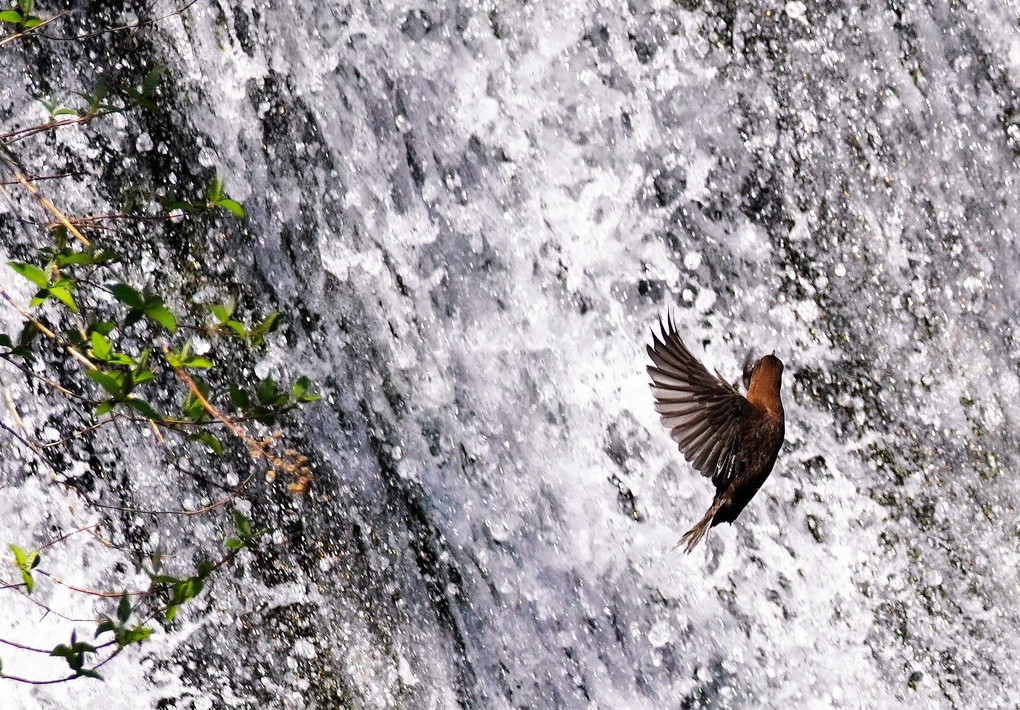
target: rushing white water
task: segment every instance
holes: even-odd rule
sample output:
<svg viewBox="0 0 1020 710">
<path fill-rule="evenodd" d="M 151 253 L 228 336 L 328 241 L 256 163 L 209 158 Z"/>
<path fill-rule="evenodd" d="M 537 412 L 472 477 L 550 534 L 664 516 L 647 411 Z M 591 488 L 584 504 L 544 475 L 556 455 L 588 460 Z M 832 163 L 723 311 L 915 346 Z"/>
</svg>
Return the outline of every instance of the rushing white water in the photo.
<svg viewBox="0 0 1020 710">
<path fill-rule="evenodd" d="M 249 212 L 243 231 L 209 234 L 209 271 L 224 254 L 254 295 L 289 317 L 288 345 L 275 345 L 265 365 L 309 372 L 328 396 L 303 417 L 301 432 L 316 463 L 316 487 L 275 542 L 279 574 L 263 574 L 250 558 L 244 576 L 220 576 L 178 629 L 109 664 L 109 682 L 2 690 L 23 707 L 199 707 L 1015 707 L 1020 666 L 1017 440 L 1020 348 L 1016 338 L 1020 52 L 1015 12 L 997 3 L 760 4 L 680 2 L 447 4 L 201 2 L 145 32 L 148 54 L 124 61 L 169 68 L 171 121 L 188 129 L 193 145 L 172 145 L 129 120 L 104 130 L 138 166 L 161 154 L 183 175 L 217 166 Z M 649 329 L 670 308 L 694 353 L 735 381 L 746 351 L 774 351 L 786 364 L 787 441 L 771 479 L 734 525 L 720 527 L 688 558 L 671 548 L 711 502 L 710 485 L 683 462 L 653 411 L 644 370 Z M 32 115 L 31 90 L 10 88 L 10 121 Z M 8 515 L 11 542 L 36 532 L 32 514 Z M 16 495 L 45 500 L 47 487 L 29 479 Z M 68 129 L 64 145 L 85 150 L 88 129 Z"/>
</svg>

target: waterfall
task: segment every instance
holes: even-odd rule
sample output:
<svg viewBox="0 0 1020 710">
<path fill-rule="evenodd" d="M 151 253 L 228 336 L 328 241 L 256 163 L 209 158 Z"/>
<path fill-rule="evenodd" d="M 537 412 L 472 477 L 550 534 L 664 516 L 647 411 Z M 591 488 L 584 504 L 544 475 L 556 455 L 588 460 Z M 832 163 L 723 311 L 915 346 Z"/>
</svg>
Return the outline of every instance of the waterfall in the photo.
<svg viewBox="0 0 1020 710">
<path fill-rule="evenodd" d="M 1016 340 L 1020 57 L 1015 16 L 998 3 L 769 4 L 680 1 L 436 4 L 200 0 L 183 12 L 139 29 L 67 43 L 45 40 L 0 46 L 0 131 L 41 122 L 40 96 L 85 90 L 98 74 L 133 75 L 164 66 L 158 111 L 121 114 L 18 145 L 16 155 L 33 169 L 92 169 L 94 178 L 51 185 L 46 193 L 68 211 L 117 211 L 130 188 L 197 190 L 218 171 L 246 218 L 197 222 L 169 243 L 154 238 L 137 278 L 163 280 L 186 301 L 228 282 L 250 313 L 281 312 L 287 324 L 259 358 L 257 373 L 309 374 L 323 399 L 302 409 L 286 432 L 314 463 L 315 483 L 303 499 L 260 480 L 246 505 L 256 524 L 273 527 L 260 548 L 217 574 L 174 624 L 104 666 L 105 678 L 32 688 L 0 679 L 14 707 L 600 708 L 725 707 L 1011 707 L 1020 701 L 1011 679 L 1020 675 L 1017 500 L 1018 344 Z M 654 412 L 645 369 L 651 327 L 670 310 L 693 353 L 734 382 L 746 353 L 775 352 L 785 363 L 786 442 L 772 476 L 733 526 L 718 526 L 689 557 L 672 548 L 711 503 L 712 486 L 685 463 Z M 118 455 L 70 450 L 60 475 L 88 476 L 120 459 L 134 475 L 122 481 L 95 478 L 93 497 L 160 509 L 204 504 L 213 494 L 165 469 L 167 448 L 144 433 L 123 432 Z M 102 518 L 120 550 L 73 542 L 54 553 L 70 578 L 102 587 L 112 566 L 168 544 L 185 556 L 224 537 L 223 516 L 159 519 L 110 514 Z M 2 432 L 4 544 L 39 544 L 89 511 Z M 32 612 L 9 590 L 0 599 L 13 638 L 41 647 L 65 641 L 69 623 Z M 51 35 L 135 22 L 148 3 L 73 2 Z M 14 370 L 0 369 L 30 427 L 60 427 L 62 411 L 24 411 L 33 395 Z M 29 234 L 0 203 L 0 240 L 6 260 L 24 258 Z M 43 598 L 70 616 L 92 618 L 95 602 L 52 584 Z M 2 283 L 26 302 L 32 291 L 6 268 Z M 65 6 L 40 0 L 36 11 L 50 17 Z M 7 308 L 4 333 L 20 322 Z"/>
</svg>

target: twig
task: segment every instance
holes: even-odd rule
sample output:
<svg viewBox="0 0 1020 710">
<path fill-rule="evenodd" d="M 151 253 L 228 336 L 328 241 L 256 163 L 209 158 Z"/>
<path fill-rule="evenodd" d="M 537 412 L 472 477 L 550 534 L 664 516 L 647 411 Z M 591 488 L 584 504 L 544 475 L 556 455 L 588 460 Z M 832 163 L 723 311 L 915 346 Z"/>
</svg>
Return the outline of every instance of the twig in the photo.
<svg viewBox="0 0 1020 710">
<path fill-rule="evenodd" d="M 6 362 L 23 373 L 27 377 L 34 379 L 60 392 L 66 396 L 76 399 L 90 405 L 95 404 L 92 400 L 79 394 L 72 392 L 56 382 L 48 379 L 30 370 L 23 365 L 11 359 L 10 354 L 0 354 L 0 359 Z"/>
<path fill-rule="evenodd" d="M 99 527 L 100 523 L 92 523 L 92 524 L 78 528 L 78 529 L 71 531 L 44 544 L 38 548 L 39 552 L 66 539 L 78 533 L 93 530 Z"/>
<path fill-rule="evenodd" d="M 94 364 L 84 355 L 47 327 L 18 304 L 1 286 L 0 289 L 0 297 L 7 301 L 24 319 L 32 323 L 41 333 L 64 349 L 73 357 L 79 361 L 88 370 L 98 371 L 100 369 Z"/>
<path fill-rule="evenodd" d="M 56 584 L 80 593 L 103 598 L 119 598 L 125 594 L 132 596 L 143 596 L 151 593 L 148 590 L 142 591 L 105 592 L 87 589 L 73 585 L 41 569 L 37 569 L 33 571 L 46 577 Z"/>
<path fill-rule="evenodd" d="M 0 638 L 0 643 L 9 646 L 23 650 L 50 655 L 52 649 L 41 649 L 25 645 L 5 639 Z"/>
<path fill-rule="evenodd" d="M 181 14 L 195 4 L 198 0 L 190 0 L 190 2 L 163 16 L 146 20 L 141 20 L 135 23 L 120 26 L 69 37 L 65 37 L 41 34 L 39 37 L 55 41 L 75 41 L 92 38 L 96 36 L 123 31 L 136 30 L 146 26 L 151 25 Z M 158 1 L 149 5 L 149 12 L 153 9 Z"/>
<path fill-rule="evenodd" d="M 53 180 L 63 179 L 71 177 L 79 177 L 85 175 L 90 175 L 90 173 L 83 171 L 75 171 L 61 174 L 27 177 L 25 178 L 31 182 L 35 182 Z M 0 180 L 0 185 L 11 185 L 20 184 L 18 180 Z"/>
<path fill-rule="evenodd" d="M 16 408 L 6 385 L 2 386 L 3 391 L 7 405 L 19 427 L 26 433 L 26 436 L 23 436 L 5 423 L 0 420 L 0 427 L 9 433 L 31 450 L 37 455 L 41 457 L 41 449 L 38 444 L 31 441 L 27 438 L 27 429 Z"/>
<path fill-rule="evenodd" d="M 67 15 L 67 12 L 61 12 L 53 17 L 43 21 L 34 27 L 28 29 L 0 40 L 0 47 L 21 38 L 31 34 L 37 34 L 42 37 L 47 36 L 35 31 Z"/>
<path fill-rule="evenodd" d="M 43 207 L 54 215 L 63 226 L 86 247 L 90 247 L 92 245 L 60 210 L 55 205 L 39 192 L 37 188 L 29 182 L 20 170 L 16 169 L 14 175 L 15 179 L 38 200 Z"/>
</svg>

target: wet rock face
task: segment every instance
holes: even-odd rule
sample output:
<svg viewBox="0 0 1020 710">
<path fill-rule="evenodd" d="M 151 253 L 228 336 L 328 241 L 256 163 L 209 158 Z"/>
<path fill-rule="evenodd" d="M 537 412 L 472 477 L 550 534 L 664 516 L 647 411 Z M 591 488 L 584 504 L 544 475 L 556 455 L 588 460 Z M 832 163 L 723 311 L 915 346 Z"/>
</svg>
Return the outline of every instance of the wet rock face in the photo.
<svg viewBox="0 0 1020 710">
<path fill-rule="evenodd" d="M 853 706 L 862 696 L 892 704 L 1002 706 L 1000 678 L 1016 676 L 1015 536 L 1016 306 L 1017 135 L 1011 19 L 999 8 L 630 3 L 627 7 L 512 5 L 416 9 L 375 3 L 337 9 L 321 3 L 274 5 L 203 2 L 147 30 L 78 43 L 25 45 L 0 57 L 5 74 L 39 58 L 26 81 L 0 89 L 3 126 L 29 118 L 39 94 L 87 85 L 96 72 L 166 66 L 165 110 L 26 147 L 23 160 L 74 167 L 98 150 L 103 172 L 60 197 L 81 211 L 115 209 L 130 188 L 199 190 L 217 170 L 249 212 L 245 222 L 175 234 L 155 268 L 191 294 L 214 276 L 231 280 L 246 303 L 284 312 L 290 326 L 263 366 L 300 366 L 328 395 L 292 429 L 317 464 L 313 495 L 298 503 L 268 488 L 253 492 L 254 512 L 277 530 L 270 549 L 216 582 L 213 596 L 192 611 L 203 631 L 153 642 L 146 700 L 341 707 L 758 707 L 764 698 L 810 697 Z M 787 442 L 772 477 L 735 525 L 714 530 L 702 554 L 682 560 L 670 549 L 712 497 L 657 425 L 644 373 L 647 327 L 671 307 L 690 347 L 735 382 L 746 351 L 775 352 L 787 363 Z M 137 707 L 141 678 L 119 680 L 111 668 L 107 707 Z M 0 205 L 0 236 L 9 255 L 33 246 Z M 161 533 L 184 542 L 188 532 L 168 525 Z M 139 461 L 156 456 L 138 439 Z M 77 690 L 53 689 L 80 704 Z"/>
</svg>

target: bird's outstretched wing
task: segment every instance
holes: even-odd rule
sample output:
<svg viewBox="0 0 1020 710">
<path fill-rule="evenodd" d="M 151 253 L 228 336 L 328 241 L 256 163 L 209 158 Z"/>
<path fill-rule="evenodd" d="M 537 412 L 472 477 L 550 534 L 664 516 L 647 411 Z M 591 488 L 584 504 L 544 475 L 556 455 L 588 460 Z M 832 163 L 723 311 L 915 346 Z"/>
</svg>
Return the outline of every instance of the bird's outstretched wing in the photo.
<svg viewBox="0 0 1020 710">
<path fill-rule="evenodd" d="M 742 423 L 751 412 L 752 406 L 735 388 L 717 375 L 711 374 L 687 349 L 677 332 L 671 316 L 665 324 L 660 321 L 661 338 L 653 332 L 653 345 L 646 347 L 653 364 L 648 367 L 656 410 L 687 461 L 703 475 L 710 478 L 717 489 L 722 489 L 743 471 L 744 462 L 739 450 Z"/>
</svg>

